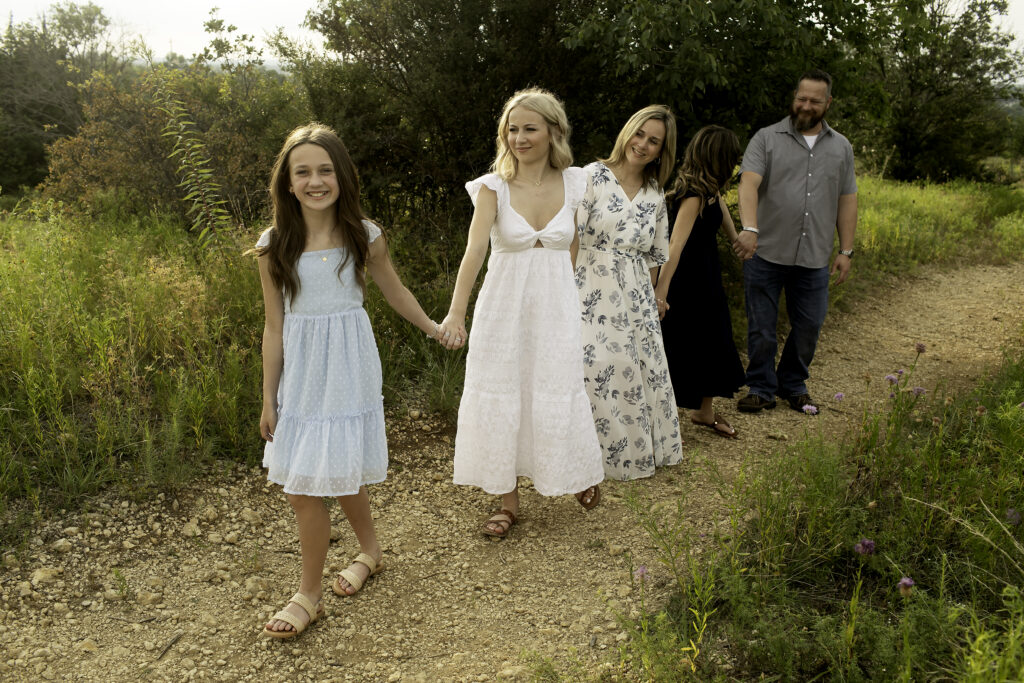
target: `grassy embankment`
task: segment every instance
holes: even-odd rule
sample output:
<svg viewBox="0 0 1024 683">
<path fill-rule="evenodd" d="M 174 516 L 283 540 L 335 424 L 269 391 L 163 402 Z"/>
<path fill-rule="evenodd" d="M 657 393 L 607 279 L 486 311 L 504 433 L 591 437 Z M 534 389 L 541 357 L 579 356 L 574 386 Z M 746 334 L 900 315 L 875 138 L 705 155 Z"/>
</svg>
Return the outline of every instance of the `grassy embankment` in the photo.
<svg viewBox="0 0 1024 683">
<path fill-rule="evenodd" d="M 859 429 L 841 444 L 821 437 L 797 443 L 763 462 L 751 463 L 725 492 L 731 506 L 730 530 L 716 538 L 712 553 L 693 553 L 684 499 L 676 514 L 653 513 L 648 502 L 633 499 L 631 506 L 675 580 L 671 600 L 624 621 L 632 636 L 620 652 L 622 668 L 640 680 L 923 681 L 1018 681 L 1024 679 L 1024 487 L 1024 353 L 1015 349 L 995 375 L 967 395 L 937 398 L 914 389 L 915 350 L 907 349 L 914 363 L 882 384 L 891 398 L 884 414 L 865 414 Z M 874 284 L 935 262 L 962 265 L 1021 258 L 1024 253 L 1024 216 L 1021 192 L 975 186 L 914 187 L 862 180 L 856 280 L 840 294 L 868 297 Z M 577 665 L 547 661 L 537 667 L 538 679 L 574 680 L 582 673 Z M 729 661 L 733 667 L 725 674 L 715 662 Z M 643 589 L 643 569 L 632 578 Z"/>
<path fill-rule="evenodd" d="M 257 234 L 222 234 L 211 249 L 199 250 L 178 226 L 157 218 L 129 223 L 113 219 L 82 221 L 64 216 L 44 204 L 30 204 L 0 218 L 0 502 L 0 511 L 12 507 L 24 515 L 81 504 L 89 495 L 113 486 L 139 496 L 186 481 L 192 473 L 222 459 L 257 462 L 261 451 L 256 427 L 260 403 L 260 346 L 262 306 L 254 262 L 243 254 Z M 993 262 L 1016 256 L 1024 239 L 1021 192 L 1001 187 L 963 184 L 919 187 L 866 179 L 862 181 L 856 279 L 841 291 L 869 290 L 876 278 L 905 273 L 922 264 Z M 385 397 L 392 406 L 410 399 L 450 414 L 460 395 L 463 352 L 448 354 L 398 318 L 371 284 L 367 302 L 385 369 Z M 390 226 L 391 251 L 398 269 L 429 312 L 440 318 L 446 309 L 460 253 L 441 253 L 400 226 Z M 16 523 L 0 545 L 12 542 Z"/>
</svg>

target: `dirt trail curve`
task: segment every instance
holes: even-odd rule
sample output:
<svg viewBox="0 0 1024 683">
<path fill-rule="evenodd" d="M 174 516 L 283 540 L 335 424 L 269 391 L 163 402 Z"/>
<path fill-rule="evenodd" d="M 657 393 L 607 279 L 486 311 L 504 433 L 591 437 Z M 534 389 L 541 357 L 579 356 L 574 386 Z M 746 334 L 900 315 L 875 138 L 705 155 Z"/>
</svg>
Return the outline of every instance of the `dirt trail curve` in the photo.
<svg viewBox="0 0 1024 683">
<path fill-rule="evenodd" d="M 607 482 L 601 506 L 587 513 L 570 497 L 544 499 L 531 490 L 523 491 L 521 522 L 504 542 L 491 542 L 477 530 L 496 499 L 451 484 L 452 428 L 428 417 L 401 416 L 389 419 L 392 465 L 389 481 L 370 490 L 388 567 L 354 598 L 337 598 L 327 589 L 327 616 L 296 641 L 269 641 L 258 634 L 263 623 L 295 590 L 300 559 L 289 506 L 258 469 L 227 467 L 177 495 L 139 504 L 111 497 L 95 501 L 87 511 L 41 526 L 24 552 L 5 555 L 0 572 L 0 678 L 9 681 L 61 680 L 480 681 L 527 678 L 531 667 L 522 652 L 576 659 L 593 672 L 606 665 L 622 637 L 614 613 L 637 610 L 639 596 L 630 586 L 629 563 L 649 565 L 655 601 L 667 591 L 667 573 L 653 561 L 653 550 L 621 501 L 629 485 Z M 783 408 L 753 416 L 739 415 L 731 401 L 720 405 L 743 438 L 733 443 L 683 422 L 687 462 L 634 485 L 657 501 L 673 501 L 687 489 L 694 533 L 708 533 L 727 518 L 724 504 L 715 494 L 706 463 L 713 461 L 729 473 L 747 456 L 767 453 L 810 431 L 838 432 L 852 425 L 868 402 L 885 401 L 881 377 L 912 361 L 915 341 L 927 344 L 914 381 L 924 387 L 965 387 L 997 364 L 1004 345 L 1019 342 L 1024 315 L 1024 263 L 926 274 L 894 283 L 877 297 L 829 315 L 813 369 L 811 391 L 823 404 L 822 414 L 811 418 Z M 337 535 L 327 562 L 332 575 L 356 553 L 355 539 L 334 505 Z M 841 404 L 830 399 L 837 391 L 846 394 Z"/>
</svg>

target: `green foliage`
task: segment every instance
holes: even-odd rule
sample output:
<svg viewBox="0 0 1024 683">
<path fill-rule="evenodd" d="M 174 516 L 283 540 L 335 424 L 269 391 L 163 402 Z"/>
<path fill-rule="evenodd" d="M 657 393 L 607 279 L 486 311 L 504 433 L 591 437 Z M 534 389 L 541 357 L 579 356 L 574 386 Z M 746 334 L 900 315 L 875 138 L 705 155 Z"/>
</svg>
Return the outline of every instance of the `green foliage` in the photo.
<svg viewBox="0 0 1024 683">
<path fill-rule="evenodd" d="M 571 32 L 566 44 L 600 54 L 603 73 L 631 89 L 636 89 L 645 103 L 656 101 L 668 104 L 679 116 L 683 140 L 707 123 L 719 123 L 746 133 L 784 116 L 798 76 L 810 66 L 825 65 L 842 76 L 845 46 L 866 19 L 866 4 L 827 0 L 800 3 L 763 0 L 738 3 L 731 0 L 676 0 L 668 2 L 649 0 L 604 0 L 589 4 L 586 16 Z"/>
<path fill-rule="evenodd" d="M 935 180 L 979 176 L 982 159 L 1003 149 L 1006 125 L 1001 103 L 1021 75 L 1021 55 L 1013 50 L 1013 36 L 999 28 L 999 15 L 1007 13 L 1005 0 L 970 0 L 958 4 L 947 0 L 914 0 L 910 2 L 875 3 L 863 41 L 853 46 L 851 83 L 842 90 L 849 93 L 840 113 L 850 124 L 860 159 L 896 179 L 928 178 Z"/>
<path fill-rule="evenodd" d="M 63 2 L 51 6 L 47 17 L 38 25 L 32 23 L 10 24 L 0 39 L 0 91 L 5 95 L 0 101 L 0 185 L 13 190 L 22 186 L 35 186 L 46 176 L 45 145 L 75 132 L 82 122 L 82 111 L 76 87 L 98 72 L 116 79 L 125 73 L 129 62 L 126 50 L 111 39 L 109 21 L 100 8 L 90 2 L 81 5 Z"/>
</svg>

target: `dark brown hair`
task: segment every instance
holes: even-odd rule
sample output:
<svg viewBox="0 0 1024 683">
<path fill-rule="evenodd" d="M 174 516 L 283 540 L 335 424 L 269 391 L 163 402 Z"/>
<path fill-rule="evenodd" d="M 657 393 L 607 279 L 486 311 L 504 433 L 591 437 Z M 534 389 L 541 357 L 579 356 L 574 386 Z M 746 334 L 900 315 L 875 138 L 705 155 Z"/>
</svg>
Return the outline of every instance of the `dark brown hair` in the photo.
<svg viewBox="0 0 1024 683">
<path fill-rule="evenodd" d="M 738 138 L 732 130 L 716 125 L 709 125 L 699 130 L 686 147 L 677 176 L 669 197 L 679 199 L 689 191 L 706 200 L 727 188 L 740 155 L 740 147 Z"/>
<path fill-rule="evenodd" d="M 290 154 L 297 147 L 304 144 L 314 144 L 324 149 L 330 158 L 338 182 L 339 196 L 334 205 L 336 222 L 335 228 L 341 235 L 346 254 L 338 270 L 339 275 L 350 259 L 354 259 L 356 283 L 365 290 L 365 265 L 370 241 L 362 221 L 366 219 L 359 202 L 360 189 L 357 171 L 342 141 L 332 129 L 317 123 L 311 123 L 295 129 L 288 136 L 276 159 L 271 175 L 269 187 L 273 208 L 273 224 L 268 245 L 256 252 L 258 256 L 269 255 L 269 272 L 275 285 L 282 288 L 286 297 L 293 301 L 301 286 L 296 270 L 296 263 L 306 247 L 306 228 L 299 201 L 290 191 Z"/>
</svg>

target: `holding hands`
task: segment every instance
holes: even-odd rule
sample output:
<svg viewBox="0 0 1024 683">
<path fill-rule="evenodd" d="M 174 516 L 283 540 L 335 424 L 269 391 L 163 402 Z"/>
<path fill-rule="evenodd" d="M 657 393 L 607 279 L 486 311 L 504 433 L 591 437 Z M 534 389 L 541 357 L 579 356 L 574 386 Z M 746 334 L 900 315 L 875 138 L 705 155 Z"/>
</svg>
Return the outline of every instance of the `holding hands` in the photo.
<svg viewBox="0 0 1024 683">
<path fill-rule="evenodd" d="M 428 336 L 433 339 L 437 340 L 442 346 L 449 350 L 454 350 L 463 347 L 468 337 L 465 328 L 464 321 L 456 321 L 450 313 L 439 326 L 436 322 L 435 324 L 434 333 Z"/>
<path fill-rule="evenodd" d="M 742 260 L 748 260 L 752 258 L 757 248 L 757 234 L 749 230 L 742 230 L 732 244 L 733 252 Z"/>
</svg>

